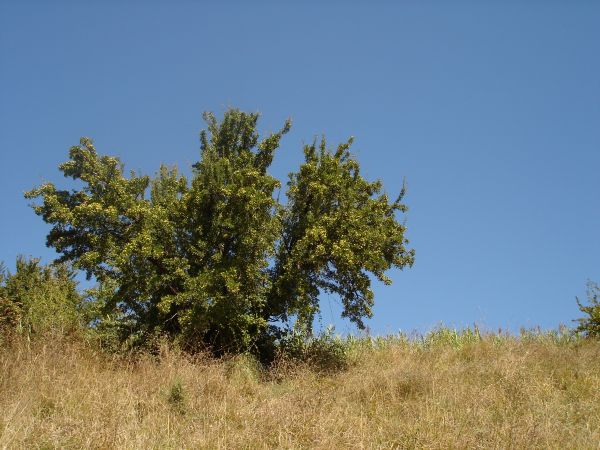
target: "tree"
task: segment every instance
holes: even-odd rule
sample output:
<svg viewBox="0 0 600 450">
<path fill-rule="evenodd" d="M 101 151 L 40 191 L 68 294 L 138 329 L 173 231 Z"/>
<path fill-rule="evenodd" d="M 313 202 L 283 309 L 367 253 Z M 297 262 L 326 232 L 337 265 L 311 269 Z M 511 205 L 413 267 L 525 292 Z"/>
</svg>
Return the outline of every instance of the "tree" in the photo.
<svg viewBox="0 0 600 450">
<path fill-rule="evenodd" d="M 588 337 L 600 337 L 600 285 L 591 281 L 588 281 L 587 290 L 587 296 L 589 301 L 589 305 L 583 305 L 578 298 L 576 298 L 579 309 L 584 313 L 588 315 L 588 317 L 577 319 L 579 324 L 576 330 L 577 331 L 582 333 Z"/>
<path fill-rule="evenodd" d="M 350 140 L 333 151 L 327 149 L 325 141 L 304 147 L 305 159 L 298 172 L 290 175 L 287 204 L 281 205 L 273 196 L 281 183 L 267 173 L 275 151 L 292 124 L 288 120 L 281 130 L 260 141 L 257 129 L 258 114 L 248 114 L 231 108 L 220 123 L 210 112 L 204 115 L 208 128 L 200 133 L 201 154 L 189 181 L 174 168 L 162 166 L 154 178 L 131 173 L 127 178 L 118 158 L 98 155 L 90 138 L 82 138 L 79 146 L 71 147 L 69 160 L 59 166 L 64 175 L 84 183 L 80 190 L 59 190 L 50 182 L 28 192 L 25 197 L 43 199 L 32 207 L 52 227 L 46 243 L 62 254 L 58 261 L 69 261 L 99 282 L 114 287 L 102 306 L 107 314 L 116 311 L 120 321 L 127 323 L 125 337 L 143 342 L 156 335 L 165 333 L 190 347 L 207 346 L 217 352 L 266 351 L 293 325 L 309 334 L 314 316 L 319 311 L 318 292 L 329 291 L 339 295 L 344 305 L 343 314 L 362 328 L 364 317 L 370 317 L 373 300 L 369 272 L 387 284 L 391 282 L 383 273 L 392 266 L 402 268 L 413 263 L 415 251 L 406 249 L 405 226 L 396 220 L 395 211 L 407 211 L 401 202 L 404 188 L 396 201 L 390 203 L 379 181 L 369 183 L 360 175 L 358 162 L 349 155 Z"/>
</svg>

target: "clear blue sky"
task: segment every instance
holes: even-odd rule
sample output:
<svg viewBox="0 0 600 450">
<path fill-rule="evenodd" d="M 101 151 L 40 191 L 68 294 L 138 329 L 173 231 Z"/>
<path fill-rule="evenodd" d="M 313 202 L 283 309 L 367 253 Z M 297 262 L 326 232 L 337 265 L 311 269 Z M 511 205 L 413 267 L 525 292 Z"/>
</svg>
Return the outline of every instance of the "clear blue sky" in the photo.
<svg viewBox="0 0 600 450">
<path fill-rule="evenodd" d="M 374 3 L 329 2 L 328 6 L 287 2 L 223 2 L 74 2 L 0 1 L 0 259 L 12 266 L 17 253 L 53 259 L 53 251 L 45 248 L 46 225 L 29 209 L 21 193 L 46 180 L 65 183 L 56 166 L 66 159 L 68 148 L 84 135 L 94 138 L 98 151 L 121 157 L 127 168 L 153 173 L 161 162 L 187 167 L 197 160 L 202 110 L 222 113 L 228 105 L 263 113 L 262 128 L 266 131 L 278 129 L 288 115 L 295 121 L 273 166 L 273 173 L 282 179 L 301 162 L 301 144 L 324 132 L 331 143 L 356 136 L 354 150 L 369 178 L 381 178 L 390 194 L 397 194 L 404 176 L 408 184 L 408 236 L 417 253 L 413 269 L 390 273 L 395 283 L 390 287 L 376 286 L 375 317 L 368 323 L 374 333 L 429 329 L 440 322 L 461 327 L 476 322 L 488 328 L 555 327 L 580 315 L 573 297 L 584 296 L 586 279 L 600 280 L 600 3 L 584 2 L 422 2 Z M 323 323 L 335 322 L 340 332 L 353 330 L 347 323 L 331 318 L 339 310 L 334 298 L 323 297 Z"/>
</svg>

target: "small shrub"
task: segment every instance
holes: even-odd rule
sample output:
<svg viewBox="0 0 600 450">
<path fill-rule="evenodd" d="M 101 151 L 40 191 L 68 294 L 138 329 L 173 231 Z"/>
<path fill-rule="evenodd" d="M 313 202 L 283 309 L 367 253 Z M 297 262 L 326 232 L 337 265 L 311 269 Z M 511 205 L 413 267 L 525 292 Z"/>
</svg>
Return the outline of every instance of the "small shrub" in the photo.
<svg viewBox="0 0 600 450">
<path fill-rule="evenodd" d="M 298 333 L 292 333 L 281 341 L 280 346 L 280 357 L 284 359 L 289 359 L 307 363 L 310 366 L 315 370 L 328 373 L 346 370 L 350 365 L 350 355 L 351 341 L 345 340 L 338 336 L 334 335 L 334 329 L 330 327 L 320 334 L 315 336 L 306 337 L 302 334 Z"/>
<path fill-rule="evenodd" d="M 0 337 L 7 337 L 15 331 L 21 319 L 21 310 L 20 305 L 13 301 L 4 297 L 0 297 Z"/>
<path fill-rule="evenodd" d="M 180 379 L 176 379 L 171 385 L 168 392 L 168 396 L 167 401 L 177 412 L 181 413 L 185 413 L 185 397 L 184 388 Z"/>
<path fill-rule="evenodd" d="M 74 279 L 74 272 L 68 265 L 58 264 L 43 266 L 37 258 L 27 259 L 20 256 L 16 262 L 16 270 L 14 274 L 9 273 L 4 267 L 0 267 L 0 327 L 8 331 L 30 334 L 43 334 L 49 332 L 71 333 L 82 328 L 82 316 L 79 309 L 81 298 L 77 290 L 77 283 Z"/>
<path fill-rule="evenodd" d="M 51 398 L 45 396 L 41 399 L 38 411 L 38 417 L 45 419 L 51 417 L 55 411 L 57 407 L 56 401 Z"/>
<path fill-rule="evenodd" d="M 253 355 L 247 353 L 234 356 L 226 362 L 225 369 L 226 374 L 229 379 L 246 384 L 250 383 L 251 384 L 260 381 L 262 368 L 259 362 Z"/>
<path fill-rule="evenodd" d="M 587 337 L 600 337 L 600 285 L 589 280 L 587 287 L 587 294 L 589 305 L 583 305 L 578 298 L 576 299 L 580 310 L 584 313 L 589 316 L 575 320 L 580 323 L 576 330 L 576 331 L 581 333 Z"/>
</svg>

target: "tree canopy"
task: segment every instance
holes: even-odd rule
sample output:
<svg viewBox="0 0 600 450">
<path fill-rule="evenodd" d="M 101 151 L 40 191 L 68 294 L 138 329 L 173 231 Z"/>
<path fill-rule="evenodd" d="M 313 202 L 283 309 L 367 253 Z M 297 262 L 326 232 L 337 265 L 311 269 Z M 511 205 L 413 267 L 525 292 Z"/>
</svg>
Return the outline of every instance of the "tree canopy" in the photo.
<svg viewBox="0 0 600 450">
<path fill-rule="evenodd" d="M 49 182 L 25 194 L 29 199 L 41 198 L 41 202 L 33 205 L 34 211 L 52 226 L 46 242 L 60 253 L 59 262 L 68 262 L 99 282 L 104 316 L 119 324 L 123 341 L 144 342 L 156 335 L 169 335 L 191 348 L 208 347 L 217 352 L 266 351 L 291 328 L 310 334 L 315 314 L 319 313 L 319 292 L 337 293 L 344 307 L 342 314 L 362 329 L 363 319 L 372 316 L 373 296 L 370 274 L 387 284 L 392 282 L 384 273 L 392 267 L 402 268 L 413 265 L 414 251 L 406 247 L 405 226 L 395 216 L 407 210 L 402 201 L 404 187 L 397 199 L 390 201 L 379 181 L 369 181 L 361 176 L 359 164 L 350 153 L 351 140 L 329 150 L 324 139 L 304 147 L 305 161 L 287 182 L 287 202 L 281 203 L 274 196 L 281 183 L 267 172 L 282 138 L 292 126 L 288 120 L 281 129 L 261 140 L 257 130 L 258 114 L 229 109 L 220 122 L 212 113 L 204 113 L 208 128 L 200 133 L 200 157 L 189 180 L 173 167 L 162 166 L 154 177 L 124 172 L 123 164 L 115 157 L 99 155 L 90 138 L 81 138 L 80 145 L 70 148 L 69 160 L 58 166 L 65 176 L 81 182 L 80 190 L 61 190 Z"/>
</svg>

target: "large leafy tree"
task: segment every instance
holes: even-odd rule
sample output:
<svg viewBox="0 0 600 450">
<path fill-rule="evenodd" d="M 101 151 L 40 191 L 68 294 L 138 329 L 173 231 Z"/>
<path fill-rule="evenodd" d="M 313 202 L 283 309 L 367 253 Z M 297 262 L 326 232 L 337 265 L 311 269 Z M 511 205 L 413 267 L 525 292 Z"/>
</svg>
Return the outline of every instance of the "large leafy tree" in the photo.
<svg viewBox="0 0 600 450">
<path fill-rule="evenodd" d="M 121 325 L 122 338 L 143 342 L 156 335 L 169 335 L 189 346 L 208 346 L 217 352 L 256 349 L 264 351 L 293 324 L 296 328 L 310 333 L 313 319 L 319 310 L 319 292 L 328 291 L 339 295 L 344 305 L 344 314 L 362 328 L 364 317 L 370 317 L 373 298 L 369 273 L 389 284 L 385 271 L 393 266 L 402 268 L 413 263 L 415 252 L 406 248 L 405 226 L 397 221 L 396 212 L 407 210 L 401 202 L 404 188 L 397 200 L 390 202 L 379 181 L 369 182 L 360 175 L 359 165 L 349 152 L 351 141 L 329 151 L 324 140 L 305 147 L 305 161 L 288 182 L 287 203 L 283 206 L 273 196 L 280 183 L 267 172 L 283 135 L 291 129 L 289 120 L 281 130 L 260 140 L 257 130 L 258 114 L 248 114 L 231 108 L 220 122 L 210 113 L 204 114 L 208 129 L 201 132 L 201 154 L 189 180 L 175 169 L 162 166 L 155 177 L 124 173 L 123 165 L 117 158 L 99 155 L 90 139 L 82 138 L 79 146 L 71 147 L 69 160 L 59 166 L 64 175 L 83 183 L 80 190 L 60 190 L 51 182 L 27 192 L 26 197 L 43 199 L 32 207 L 52 227 L 46 242 L 61 254 L 60 261 L 69 262 L 100 282 L 104 314 Z"/>
</svg>

